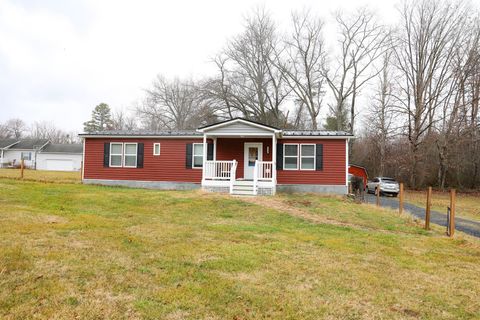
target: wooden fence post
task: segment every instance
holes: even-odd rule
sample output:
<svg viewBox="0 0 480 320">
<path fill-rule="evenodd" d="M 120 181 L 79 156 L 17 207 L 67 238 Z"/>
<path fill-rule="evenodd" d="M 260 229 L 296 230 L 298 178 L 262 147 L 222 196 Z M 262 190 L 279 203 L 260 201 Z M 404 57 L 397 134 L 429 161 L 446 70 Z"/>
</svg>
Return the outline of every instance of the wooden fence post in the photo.
<svg viewBox="0 0 480 320">
<path fill-rule="evenodd" d="M 403 212 L 404 195 L 404 187 L 403 183 L 400 183 L 400 188 L 399 193 L 400 191 L 399 198 L 399 214 L 402 214 Z"/>
<path fill-rule="evenodd" d="M 451 189 L 450 192 L 450 213 L 449 226 L 450 232 L 449 236 L 452 237 L 453 237 L 455 229 L 455 209 L 456 195 L 456 191 L 455 189 Z"/>
<path fill-rule="evenodd" d="M 425 229 L 428 230 L 430 229 L 429 225 L 430 221 L 431 201 L 432 193 L 432 187 L 428 187 L 427 194 L 426 208 L 425 219 Z"/>
<path fill-rule="evenodd" d="M 24 177 L 24 159 L 21 159 L 21 179 L 25 178 Z"/>
<path fill-rule="evenodd" d="M 380 190 L 379 186 L 376 186 L 376 187 L 375 191 L 376 189 L 375 195 L 376 193 L 376 205 L 379 206 L 380 206 Z"/>
</svg>

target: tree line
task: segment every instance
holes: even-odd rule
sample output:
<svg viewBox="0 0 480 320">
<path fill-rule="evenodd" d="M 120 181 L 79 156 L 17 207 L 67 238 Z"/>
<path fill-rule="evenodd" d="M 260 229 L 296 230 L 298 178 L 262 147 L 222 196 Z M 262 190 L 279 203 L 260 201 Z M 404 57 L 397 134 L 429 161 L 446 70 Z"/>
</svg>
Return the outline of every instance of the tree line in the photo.
<svg viewBox="0 0 480 320">
<path fill-rule="evenodd" d="M 49 140 L 53 143 L 61 143 L 68 144 L 79 143 L 78 133 L 74 132 L 68 132 L 61 129 L 57 128 L 53 122 L 43 121 L 35 122 L 29 125 L 21 119 L 16 118 L 12 118 L 0 124 L 0 139 L 44 139 Z"/>
</svg>

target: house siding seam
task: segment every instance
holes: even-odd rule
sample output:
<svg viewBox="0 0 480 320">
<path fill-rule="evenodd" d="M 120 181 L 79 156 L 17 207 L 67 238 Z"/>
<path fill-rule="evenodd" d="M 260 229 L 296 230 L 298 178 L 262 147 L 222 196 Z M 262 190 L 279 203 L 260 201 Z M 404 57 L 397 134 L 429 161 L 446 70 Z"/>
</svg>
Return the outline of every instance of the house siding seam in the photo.
<svg viewBox="0 0 480 320">
<path fill-rule="evenodd" d="M 189 143 L 202 143 L 202 138 L 196 139 L 191 138 L 185 139 L 151 138 L 113 138 L 85 138 L 85 142 L 84 179 L 99 180 L 122 180 L 145 181 L 185 182 L 200 183 L 202 178 L 202 169 L 187 169 L 185 164 L 186 158 L 186 145 Z M 144 143 L 144 163 L 143 168 L 119 168 L 103 167 L 104 142 L 129 142 Z M 161 143 L 161 154 L 158 156 L 153 156 L 153 143 Z"/>
</svg>

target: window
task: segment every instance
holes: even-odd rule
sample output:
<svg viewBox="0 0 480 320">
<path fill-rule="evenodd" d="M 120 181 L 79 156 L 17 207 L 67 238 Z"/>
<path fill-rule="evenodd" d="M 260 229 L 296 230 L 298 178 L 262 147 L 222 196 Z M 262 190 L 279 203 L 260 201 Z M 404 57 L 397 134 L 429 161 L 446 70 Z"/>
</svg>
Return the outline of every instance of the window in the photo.
<svg viewBox="0 0 480 320">
<path fill-rule="evenodd" d="M 302 170 L 314 170 L 315 168 L 315 145 L 313 144 L 303 144 L 301 145 L 300 146 L 301 161 L 300 168 Z"/>
<path fill-rule="evenodd" d="M 22 160 L 26 160 L 30 161 L 31 159 L 31 152 L 21 152 L 21 158 Z"/>
<path fill-rule="evenodd" d="M 124 167 L 137 167 L 137 143 L 125 143 L 124 146 Z"/>
<path fill-rule="evenodd" d="M 284 144 L 284 169 L 287 170 L 297 170 L 298 168 L 298 149 L 299 145 L 297 144 Z"/>
<path fill-rule="evenodd" d="M 160 143 L 154 143 L 153 150 L 153 155 L 156 156 L 160 155 Z"/>
<path fill-rule="evenodd" d="M 110 146 L 110 162 L 109 166 L 112 167 L 121 167 L 122 165 L 123 143 L 111 143 Z"/>
<path fill-rule="evenodd" d="M 192 167 L 195 168 L 199 168 L 203 167 L 203 144 L 193 144 L 193 155 L 192 159 L 193 163 Z"/>
</svg>

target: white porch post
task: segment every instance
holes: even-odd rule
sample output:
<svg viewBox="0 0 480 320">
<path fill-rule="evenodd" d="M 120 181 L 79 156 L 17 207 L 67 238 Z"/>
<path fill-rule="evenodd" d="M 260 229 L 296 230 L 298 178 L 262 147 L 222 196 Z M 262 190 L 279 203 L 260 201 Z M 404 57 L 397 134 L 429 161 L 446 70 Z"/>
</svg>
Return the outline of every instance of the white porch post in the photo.
<svg viewBox="0 0 480 320">
<path fill-rule="evenodd" d="M 213 155 L 213 160 L 216 161 L 217 145 L 217 138 L 216 136 L 213 140 L 214 143 L 213 148 L 214 148 Z"/>
<path fill-rule="evenodd" d="M 273 194 L 277 193 L 276 192 L 277 176 L 277 168 L 276 164 L 277 154 L 277 139 L 275 133 L 274 133 L 272 137 L 272 179 L 273 187 L 272 185 L 273 190 Z"/>
<path fill-rule="evenodd" d="M 4 152 L 2 148 L 0 151 L 0 168 L 4 167 L 3 166 L 3 158 Z"/>
<path fill-rule="evenodd" d="M 203 155 L 202 172 L 202 184 L 204 184 L 205 178 L 205 172 L 207 157 L 207 136 L 205 133 L 203 136 Z"/>
</svg>

